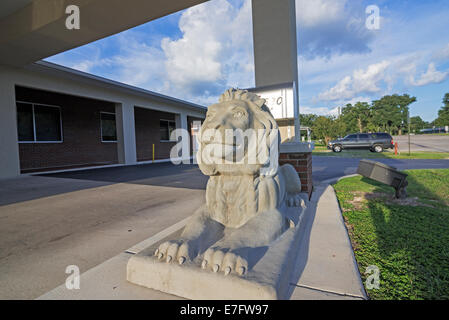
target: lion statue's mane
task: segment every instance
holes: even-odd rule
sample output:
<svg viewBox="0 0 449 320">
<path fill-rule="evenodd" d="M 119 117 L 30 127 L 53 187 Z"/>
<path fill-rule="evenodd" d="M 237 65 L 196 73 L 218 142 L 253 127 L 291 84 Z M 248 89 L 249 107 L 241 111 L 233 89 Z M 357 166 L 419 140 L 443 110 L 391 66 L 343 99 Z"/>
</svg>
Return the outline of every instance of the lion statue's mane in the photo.
<svg viewBox="0 0 449 320">
<path fill-rule="evenodd" d="M 231 108 L 233 100 L 237 100 L 245 102 L 251 114 L 250 128 L 264 129 L 264 134 L 258 138 L 258 143 L 267 149 L 261 148 L 258 152 L 266 153 L 267 159 L 264 163 L 239 165 L 235 164 L 222 165 L 212 164 L 206 164 L 199 159 L 198 164 L 203 173 L 210 176 L 207 186 L 206 196 L 207 206 L 213 218 L 226 226 L 238 228 L 260 212 L 279 207 L 285 199 L 286 194 L 284 176 L 279 173 L 278 158 L 280 137 L 277 123 L 265 103 L 265 99 L 261 98 L 257 95 L 246 90 L 235 89 L 231 88 L 225 91 L 219 98 L 219 103 L 228 103 Z M 204 147 L 199 133 L 199 155 Z M 208 129 L 208 121 L 204 121 L 201 131 Z M 288 190 L 292 192 L 300 192 L 300 190 Z M 245 148 L 245 157 L 247 152 L 248 148 Z"/>
</svg>

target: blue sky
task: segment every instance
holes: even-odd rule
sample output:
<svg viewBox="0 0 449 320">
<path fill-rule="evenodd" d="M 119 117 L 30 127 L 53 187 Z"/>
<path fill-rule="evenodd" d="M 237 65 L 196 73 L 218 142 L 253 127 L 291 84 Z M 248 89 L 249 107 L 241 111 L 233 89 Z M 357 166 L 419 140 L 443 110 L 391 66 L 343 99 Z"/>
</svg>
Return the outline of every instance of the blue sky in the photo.
<svg viewBox="0 0 449 320">
<path fill-rule="evenodd" d="M 350 102 L 375 100 L 386 94 L 407 93 L 417 97 L 417 102 L 411 105 L 411 116 L 418 115 L 429 122 L 436 117 L 444 93 L 449 92 L 449 1 L 351 0 L 296 0 L 300 102 L 301 113 L 334 114 L 337 107 Z M 254 72 L 250 0 L 212 0 L 205 3 L 159 19 L 112 36 L 46 59 L 52 62 L 186 100 L 205 105 L 216 102 L 220 93 L 229 87 L 254 87 Z M 365 10 L 368 5 L 377 5 L 380 10 L 380 30 L 368 30 L 365 25 L 366 15 Z"/>
</svg>

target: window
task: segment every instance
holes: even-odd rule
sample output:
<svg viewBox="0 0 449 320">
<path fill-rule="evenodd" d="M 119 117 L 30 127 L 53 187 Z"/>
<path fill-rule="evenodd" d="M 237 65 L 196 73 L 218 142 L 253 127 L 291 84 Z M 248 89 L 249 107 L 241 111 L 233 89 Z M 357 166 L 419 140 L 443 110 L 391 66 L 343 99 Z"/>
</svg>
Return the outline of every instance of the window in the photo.
<svg viewBox="0 0 449 320">
<path fill-rule="evenodd" d="M 345 139 L 349 139 L 354 140 L 352 139 L 357 139 L 357 135 L 353 134 L 351 135 L 349 135 L 345 137 Z"/>
<path fill-rule="evenodd" d="M 34 141 L 34 130 L 33 109 L 31 104 L 17 103 L 17 117 L 18 135 L 19 141 Z"/>
<path fill-rule="evenodd" d="M 56 106 L 21 102 L 17 102 L 17 118 L 18 136 L 19 142 L 62 142 L 62 133 L 60 108 Z"/>
<path fill-rule="evenodd" d="M 392 137 L 387 133 L 374 133 L 370 135 L 374 138 L 385 139 L 392 139 Z"/>
<path fill-rule="evenodd" d="M 176 129 L 176 125 L 175 121 L 169 120 L 162 120 L 161 118 L 160 123 L 160 140 L 163 141 L 171 141 L 170 138 L 172 131 Z"/>
<path fill-rule="evenodd" d="M 115 115 L 116 114 L 112 113 L 101 112 L 100 114 L 101 120 L 101 136 L 102 142 L 116 142 L 117 140 L 116 125 L 116 120 Z"/>
<path fill-rule="evenodd" d="M 359 134 L 358 138 L 361 139 L 369 139 L 369 138 L 368 134 Z"/>
</svg>

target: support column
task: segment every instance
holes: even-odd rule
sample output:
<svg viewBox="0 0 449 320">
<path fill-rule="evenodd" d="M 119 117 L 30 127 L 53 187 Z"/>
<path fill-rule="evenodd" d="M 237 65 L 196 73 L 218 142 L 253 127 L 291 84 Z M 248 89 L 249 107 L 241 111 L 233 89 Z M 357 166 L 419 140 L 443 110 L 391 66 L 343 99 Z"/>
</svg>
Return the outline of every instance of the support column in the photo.
<svg viewBox="0 0 449 320">
<path fill-rule="evenodd" d="M 2 75 L 2 71 L 0 68 L 0 179 L 5 179 L 19 176 L 20 172 L 19 150 L 18 145 L 17 121 L 15 97 L 15 88 L 13 83 L 7 79 L 4 73 Z"/>
<path fill-rule="evenodd" d="M 292 164 L 300 177 L 302 186 L 302 192 L 307 192 L 310 198 L 312 190 L 312 151 L 314 147 L 313 143 L 300 142 L 299 102 L 298 97 L 298 75 L 296 27 L 295 0 L 252 0 L 252 9 L 253 31 L 256 88 L 284 83 L 293 83 L 295 138 L 293 142 L 284 143 L 280 145 L 279 164 Z"/>
<path fill-rule="evenodd" d="M 298 77 L 297 54 L 296 27 L 295 0 L 252 0 L 252 7 L 253 34 L 254 50 L 255 74 L 255 81 L 256 87 L 266 86 L 290 82 L 295 82 L 296 92 L 298 92 Z"/>
<path fill-rule="evenodd" d="M 136 146 L 135 129 L 134 108 L 134 104 L 127 102 L 122 103 L 116 103 L 116 116 L 117 138 L 118 159 L 119 163 L 128 165 L 137 163 Z"/>
</svg>

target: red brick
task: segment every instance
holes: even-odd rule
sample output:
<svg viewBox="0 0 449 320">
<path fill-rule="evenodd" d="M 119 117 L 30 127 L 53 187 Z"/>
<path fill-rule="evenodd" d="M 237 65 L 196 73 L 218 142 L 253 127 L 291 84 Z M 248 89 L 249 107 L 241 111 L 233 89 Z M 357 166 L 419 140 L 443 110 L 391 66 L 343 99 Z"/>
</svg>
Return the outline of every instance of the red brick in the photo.
<svg viewBox="0 0 449 320">
<path fill-rule="evenodd" d="M 62 120 L 63 142 L 59 143 L 19 143 L 19 153 L 21 170 L 26 171 L 31 171 L 35 169 L 73 167 L 91 165 L 113 164 L 118 162 L 117 143 L 110 142 L 106 143 L 101 143 L 100 118 L 100 112 L 108 112 L 115 113 L 115 104 L 108 102 L 27 88 L 16 86 L 16 100 L 60 106 Z"/>
<path fill-rule="evenodd" d="M 289 159 L 296 159 L 300 160 L 302 159 L 306 159 L 306 155 L 303 153 L 288 153 Z"/>
<path fill-rule="evenodd" d="M 286 164 L 290 164 L 295 167 L 297 165 L 297 161 L 295 160 L 279 160 L 279 164 L 282 165 Z"/>
<path fill-rule="evenodd" d="M 296 172 L 301 173 L 305 173 L 303 172 L 307 173 L 308 171 L 307 167 L 301 166 L 296 166 L 295 168 Z"/>
<path fill-rule="evenodd" d="M 160 142 L 160 119 L 175 120 L 174 114 L 147 109 L 143 108 L 135 107 L 134 112 L 135 116 L 136 148 L 137 160 L 140 161 L 151 160 L 153 155 L 152 146 L 154 143 L 155 147 L 155 159 L 166 159 L 170 157 L 170 151 L 175 144 L 175 142 Z"/>
</svg>

